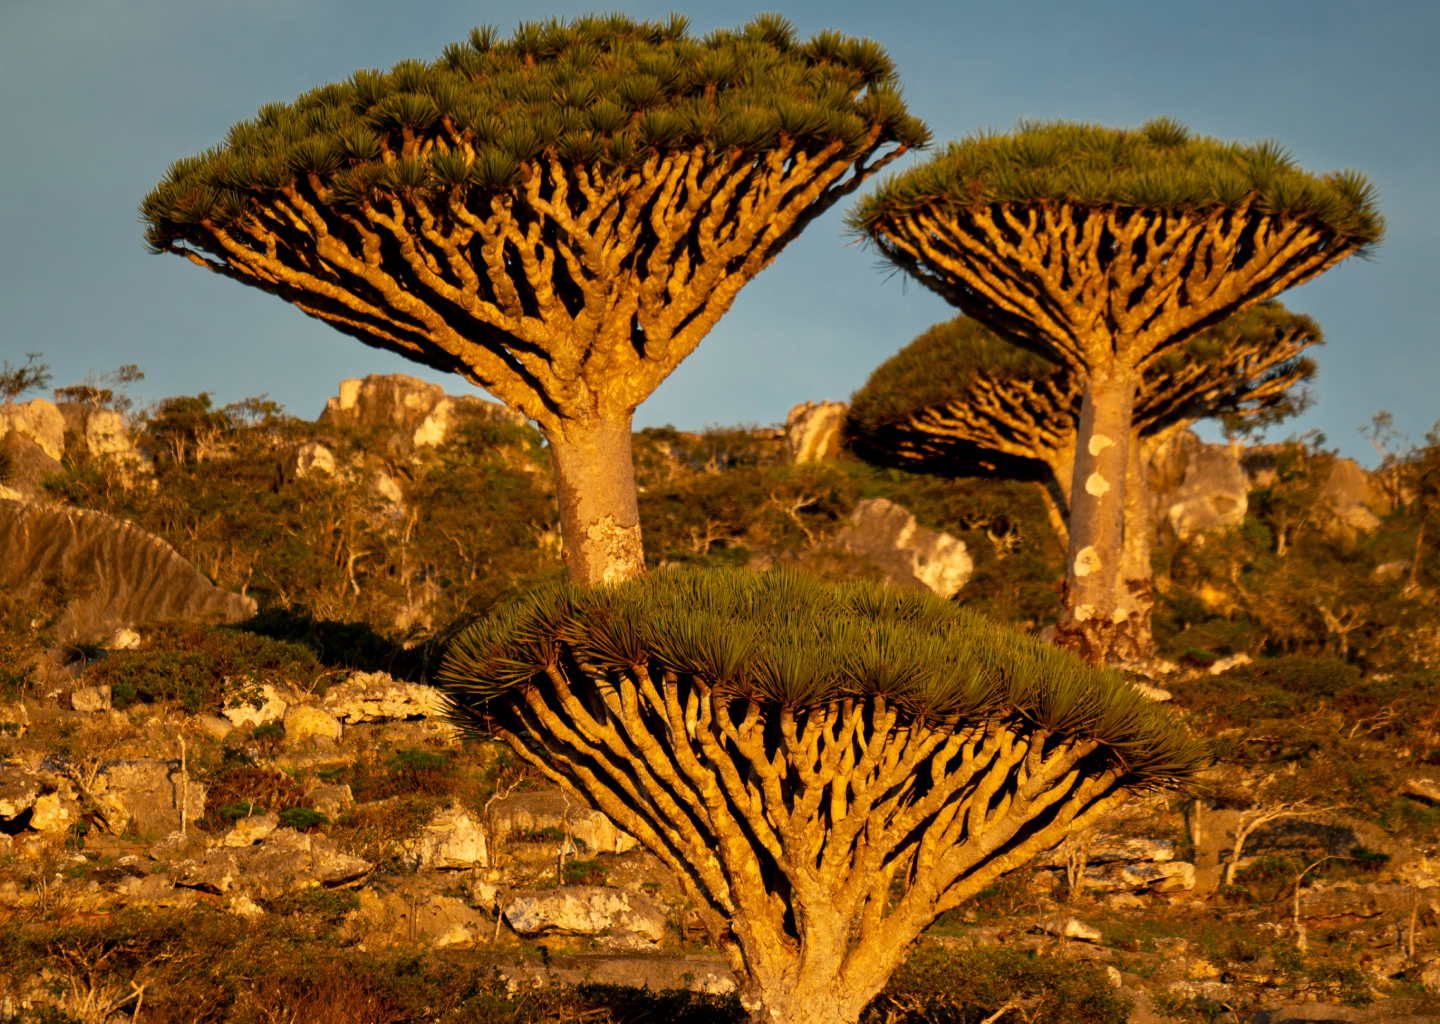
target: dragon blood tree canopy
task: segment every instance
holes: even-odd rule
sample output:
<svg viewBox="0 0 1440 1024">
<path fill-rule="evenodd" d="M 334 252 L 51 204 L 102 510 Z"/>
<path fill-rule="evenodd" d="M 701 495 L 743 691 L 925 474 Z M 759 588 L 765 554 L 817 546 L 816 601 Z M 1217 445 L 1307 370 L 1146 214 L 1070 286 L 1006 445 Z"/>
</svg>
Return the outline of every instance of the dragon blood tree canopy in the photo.
<svg viewBox="0 0 1440 1024">
<path fill-rule="evenodd" d="M 1081 384 L 1066 369 L 1009 344 L 974 319 L 962 315 L 930 328 L 876 369 L 852 399 L 846 426 L 847 442 L 862 458 L 884 465 L 949 476 L 990 475 L 1026 480 L 1050 478 L 1067 506 L 1082 399 Z M 1319 369 L 1305 351 L 1324 342 L 1320 327 L 1310 316 L 1290 312 L 1277 300 L 1267 300 L 1163 353 L 1145 373 L 1135 399 L 1133 426 L 1143 445 L 1153 444 L 1203 419 L 1218 418 L 1233 430 L 1273 423 L 1304 410 L 1306 394 L 1296 389 L 1314 379 Z"/>
<path fill-rule="evenodd" d="M 1135 401 L 1146 375 L 1164 356 L 1199 333 L 1378 244 L 1384 229 L 1373 187 L 1353 170 L 1317 176 L 1302 169 L 1275 143 L 1240 144 L 1197 136 L 1170 119 L 1158 119 L 1134 131 L 1070 122 L 1021 122 L 1013 132 L 979 134 L 952 144 L 923 164 L 889 178 L 851 212 L 849 224 L 888 259 L 1003 338 L 1069 371 L 1081 389 L 1064 612 L 1056 640 L 1096 663 L 1114 659 L 1132 628 L 1119 577 Z"/>
<path fill-rule="evenodd" d="M 1115 676 L 931 595 L 858 584 L 836 585 L 791 572 L 675 571 L 600 589 L 555 588 L 531 594 L 466 630 L 451 643 L 439 676 L 462 727 L 493 730 L 548 778 L 603 810 L 676 873 L 718 948 L 728 954 L 756 1020 L 852 1022 L 898 964 L 909 944 L 940 914 L 1114 807 L 1130 789 L 1182 784 L 1208 762 L 1206 753 L 1167 712 Z"/>
<path fill-rule="evenodd" d="M 715 324 L 744 285 L 811 221 L 909 147 L 924 144 L 928 130 L 906 112 L 890 57 L 874 42 L 825 31 L 801 42 L 785 19 L 770 15 L 695 39 L 680 16 L 660 24 L 616 15 L 522 23 L 509 40 L 483 27 L 434 62 L 402 61 L 388 71 L 364 70 L 234 125 L 221 146 L 175 163 L 141 205 L 149 245 L 274 294 L 364 342 L 465 377 L 538 422 L 555 450 L 566 558 L 573 579 L 591 583 L 624 578 L 643 567 L 630 458 L 630 416 Z"/>
</svg>

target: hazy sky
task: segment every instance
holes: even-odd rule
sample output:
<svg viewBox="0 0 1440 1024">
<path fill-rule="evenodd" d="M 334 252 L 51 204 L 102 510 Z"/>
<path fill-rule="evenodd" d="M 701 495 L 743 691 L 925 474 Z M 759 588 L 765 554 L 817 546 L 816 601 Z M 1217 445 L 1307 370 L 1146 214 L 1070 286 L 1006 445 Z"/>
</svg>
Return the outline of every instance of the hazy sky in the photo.
<svg viewBox="0 0 1440 1024">
<path fill-rule="evenodd" d="M 219 142 L 233 122 L 317 84 L 409 57 L 431 58 L 474 25 L 591 11 L 592 4 L 341 0 L 0 0 L 0 354 L 14 363 L 41 350 L 62 384 L 133 361 L 147 374 L 136 393 L 144 399 L 208 390 L 222 403 L 266 391 L 294 413 L 314 418 L 340 378 L 408 371 L 464 393 L 470 386 L 363 346 L 269 296 L 205 272 L 178 258 L 146 254 L 135 207 L 171 161 Z M 1358 167 L 1378 183 L 1390 234 L 1373 261 L 1353 260 L 1284 298 L 1290 306 L 1317 316 L 1327 333 L 1316 405 L 1294 428 L 1318 427 L 1347 454 L 1374 461 L 1356 428 L 1384 407 L 1416 441 L 1440 415 L 1440 212 L 1436 169 L 1440 167 L 1440 4 L 1433 2 L 1015 2 L 810 2 L 779 5 L 708 3 L 684 8 L 697 31 L 740 24 L 759 10 L 779 9 L 805 34 L 828 27 L 879 39 L 896 58 L 911 107 L 942 140 L 1027 117 L 1084 119 L 1126 126 L 1166 113 L 1219 138 L 1282 140 L 1308 170 Z M 838 208 L 816 223 L 747 289 L 703 345 L 638 411 L 637 424 L 774 423 L 804 399 L 846 399 L 876 365 L 950 310 L 938 297 L 879 271 L 873 256 L 846 241 Z M 676 4 L 627 3 L 632 16 L 663 17 Z"/>
</svg>

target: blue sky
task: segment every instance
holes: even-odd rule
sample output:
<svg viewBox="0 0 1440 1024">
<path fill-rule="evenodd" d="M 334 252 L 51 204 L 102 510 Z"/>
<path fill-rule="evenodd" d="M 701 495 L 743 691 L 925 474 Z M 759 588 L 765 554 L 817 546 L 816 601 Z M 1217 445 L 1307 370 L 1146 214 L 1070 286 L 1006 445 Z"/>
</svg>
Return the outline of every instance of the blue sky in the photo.
<svg viewBox="0 0 1440 1024">
<path fill-rule="evenodd" d="M 314 417 L 341 378 L 409 371 L 463 393 L 470 386 L 360 345 L 273 298 L 144 250 L 135 207 L 170 161 L 220 141 L 231 123 L 314 85 L 408 57 L 432 57 L 478 22 L 511 28 L 520 18 L 582 13 L 592 5 L 350 0 L 4 0 L 0 19 L 0 354 L 13 363 L 41 350 L 61 385 L 133 361 L 148 375 L 135 393 L 145 399 L 208 390 L 222 403 L 266 391 L 295 414 Z M 1319 428 L 1345 453 L 1372 463 L 1374 455 L 1355 429 L 1384 407 L 1417 442 L 1440 415 L 1440 212 L 1436 168 L 1440 168 L 1440 5 L 1433 2 L 1104 2 L 845 2 L 756 6 L 710 2 L 683 8 L 697 30 L 741 23 L 760 10 L 780 10 L 805 34 L 828 27 L 879 39 L 896 58 L 911 106 L 942 140 L 1027 117 L 1072 118 L 1129 126 L 1164 113 L 1220 138 L 1278 138 L 1310 170 L 1358 167 L 1379 185 L 1390 235 L 1373 260 L 1349 262 L 1284 299 L 1318 318 L 1327 332 L 1315 409 L 1283 430 Z M 638 410 L 637 424 L 774 423 L 804 399 L 844 399 L 889 355 L 951 310 L 928 291 L 883 274 L 872 255 L 847 242 L 838 209 L 816 223 L 747 289 L 700 349 Z M 635 16 L 662 17 L 678 5 L 668 2 L 624 5 Z"/>
</svg>

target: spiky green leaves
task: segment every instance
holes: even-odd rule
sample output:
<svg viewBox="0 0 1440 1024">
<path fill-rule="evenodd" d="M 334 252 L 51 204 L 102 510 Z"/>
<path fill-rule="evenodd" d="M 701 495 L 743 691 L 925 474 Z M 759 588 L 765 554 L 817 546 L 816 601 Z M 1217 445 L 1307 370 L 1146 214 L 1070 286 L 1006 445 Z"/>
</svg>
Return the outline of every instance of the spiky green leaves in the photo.
<svg viewBox="0 0 1440 1024">
<path fill-rule="evenodd" d="M 458 707 L 478 711 L 487 700 L 504 699 L 527 685 L 546 686 L 549 673 L 561 672 L 573 681 L 610 677 L 640 668 L 695 678 L 705 685 L 774 706 L 804 709 L 838 700 L 880 695 L 915 716 L 954 721 L 957 728 L 1019 716 L 1059 735 L 1090 737 L 1114 750 L 1138 782 L 1162 782 L 1187 777 L 1205 763 L 1205 754 L 1166 713 L 1115 676 L 927 593 L 898 592 L 871 585 L 833 585 L 794 572 L 673 571 L 649 575 L 609 589 L 556 588 L 539 591 L 492 614 L 453 640 L 437 677 Z"/>
<path fill-rule="evenodd" d="M 887 218 L 904 217 L 926 208 L 958 209 L 982 205 L 1056 201 L 1086 206 L 1177 210 L 1219 207 L 1233 209 L 1252 201 L 1259 212 L 1312 218 L 1343 238 L 1364 248 L 1379 243 L 1384 227 L 1374 186 L 1360 173 L 1348 170 L 1316 176 L 1300 168 L 1283 148 L 1274 142 L 1232 143 L 1195 135 L 1179 123 L 1164 117 L 1135 130 L 1115 129 L 1085 123 L 1023 121 L 1010 133 L 980 133 L 952 143 L 926 163 L 888 179 L 850 213 L 849 223 L 857 232 L 871 236 Z"/>
<path fill-rule="evenodd" d="M 924 144 L 928 130 L 904 108 L 891 61 L 877 44 L 828 31 L 802 44 L 784 18 L 765 14 L 737 31 L 718 31 L 695 40 L 683 18 L 646 23 L 615 15 L 523 23 L 508 41 L 489 28 L 475 30 L 466 44 L 451 44 L 436 63 L 404 60 L 387 72 L 361 69 L 348 80 L 312 89 L 290 104 L 268 103 L 253 120 L 233 126 L 223 147 L 175 164 L 142 204 L 151 248 L 162 251 L 196 219 L 197 201 L 208 216 L 242 217 L 248 197 L 261 201 L 299 176 L 315 176 L 328 203 L 352 206 L 380 192 L 460 193 L 514 190 L 523 176 L 518 166 L 547 152 L 592 171 L 636 165 L 655 152 L 704 145 L 716 153 L 740 151 L 754 158 L 786 139 L 804 152 L 839 143 L 853 157 L 880 143 Z M 415 166 L 395 172 L 391 164 L 409 158 Z M 206 193 L 226 193 L 218 207 Z"/>
</svg>

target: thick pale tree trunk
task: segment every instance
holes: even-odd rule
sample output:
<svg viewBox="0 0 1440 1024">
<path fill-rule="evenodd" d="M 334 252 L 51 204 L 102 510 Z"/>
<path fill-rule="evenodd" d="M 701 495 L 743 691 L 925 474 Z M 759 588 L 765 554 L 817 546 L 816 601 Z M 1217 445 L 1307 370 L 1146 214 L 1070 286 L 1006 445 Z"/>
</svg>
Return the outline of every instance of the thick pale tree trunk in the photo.
<svg viewBox="0 0 1440 1024">
<path fill-rule="evenodd" d="M 1117 577 L 1116 614 L 1124 612 L 1125 616 L 1116 633 L 1108 659 L 1110 663 L 1142 669 L 1155 657 L 1155 645 L 1151 630 L 1153 607 L 1153 574 L 1150 544 L 1151 520 L 1150 497 L 1145 469 L 1144 444 L 1137 432 L 1132 432 L 1129 446 L 1124 515 L 1124 534 L 1119 573 Z"/>
<path fill-rule="evenodd" d="M 1130 613 L 1117 599 L 1125 531 L 1127 478 L 1129 473 L 1133 407 L 1139 376 L 1104 370 L 1090 374 L 1084 386 L 1071 496 L 1065 606 L 1057 627 L 1056 642 L 1096 665 L 1110 661 Z"/>
<path fill-rule="evenodd" d="M 616 584 L 644 573 L 644 560 L 632 457 L 632 417 L 627 415 L 620 419 L 597 418 L 586 423 L 566 422 L 564 436 L 547 435 L 552 451 L 561 521 L 562 555 L 570 582 L 582 585 Z"/>
</svg>

